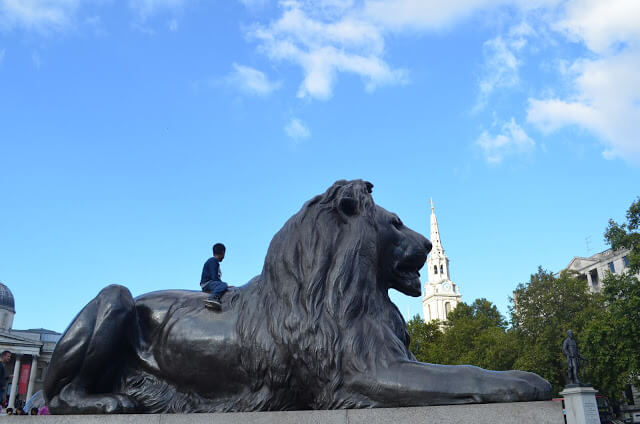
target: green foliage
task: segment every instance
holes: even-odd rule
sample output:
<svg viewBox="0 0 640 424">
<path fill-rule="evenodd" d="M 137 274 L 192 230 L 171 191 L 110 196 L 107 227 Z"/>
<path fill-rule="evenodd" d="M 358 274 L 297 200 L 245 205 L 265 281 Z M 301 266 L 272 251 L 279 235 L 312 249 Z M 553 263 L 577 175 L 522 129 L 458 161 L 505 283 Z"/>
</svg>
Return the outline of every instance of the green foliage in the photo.
<svg viewBox="0 0 640 424">
<path fill-rule="evenodd" d="M 433 321 L 429 323 L 425 323 L 419 315 L 415 315 L 407 324 L 407 329 L 410 336 L 410 349 L 419 361 L 430 363 L 439 363 L 440 361 L 438 349 L 443 335 L 438 321 Z"/>
<path fill-rule="evenodd" d="M 500 370 L 511 369 L 517 353 L 514 344 L 514 338 L 512 334 L 506 331 L 506 321 L 493 304 L 485 299 L 477 299 L 471 304 L 460 303 L 448 316 L 448 320 L 444 323 L 435 322 L 425 323 L 417 315 L 408 324 L 408 329 L 411 339 L 410 349 L 419 361 L 444 364 L 470 364 L 489 369 Z"/>
<path fill-rule="evenodd" d="M 640 376 L 640 283 L 634 275 L 640 272 L 640 197 L 627 210 L 627 222 L 619 224 L 610 219 L 604 238 L 614 250 L 622 248 L 630 249 L 628 256 L 630 273 L 610 275 L 603 279 L 603 292 L 594 294 L 589 292 L 586 277 L 572 271 L 564 271 L 556 275 L 540 267 L 527 283 L 519 284 L 514 292 L 511 309 L 511 328 L 507 328 L 507 323 L 495 306 L 485 299 L 477 299 L 471 304 L 461 303 L 450 313 L 446 322 L 425 324 L 417 315 L 408 324 L 412 350 L 419 361 L 446 364 L 471 364 L 494 370 L 517 369 L 535 372 L 550 381 L 556 394 L 563 388 L 567 380 L 567 364 L 561 349 L 567 330 L 572 329 L 576 335 L 581 354 L 589 360 L 581 374 L 581 379 L 592 383 L 616 404 L 626 384 L 635 383 Z"/>
<path fill-rule="evenodd" d="M 590 361 L 587 370 L 590 378 L 597 384 L 599 389 L 613 399 L 617 398 L 627 384 L 633 383 L 640 375 L 640 283 L 637 278 L 628 274 L 614 275 L 610 274 L 603 281 L 604 287 L 603 291 L 604 301 L 607 306 L 603 313 L 595 317 L 588 322 L 583 333 L 579 335 L 579 341 L 584 354 Z"/>
<path fill-rule="evenodd" d="M 631 275 L 640 272 L 640 197 L 628 208 L 626 215 L 627 223 L 619 224 L 610 219 L 604 237 L 606 242 L 611 245 L 612 249 L 616 250 L 622 248 L 627 248 L 631 250 L 628 256 Z"/>
<path fill-rule="evenodd" d="M 604 309 L 601 296 L 589 294 L 586 279 L 574 272 L 564 271 L 557 277 L 550 272 L 539 267 L 537 274 L 532 274 L 528 283 L 518 285 L 514 293 L 513 305 L 511 309 L 511 320 L 519 348 L 519 354 L 514 368 L 535 372 L 547 379 L 552 385 L 555 393 L 559 392 L 566 383 L 566 361 L 561 351 L 561 347 L 567 331 L 571 329 L 577 334 L 581 334 L 587 323 L 596 316 L 601 315 Z"/>
</svg>

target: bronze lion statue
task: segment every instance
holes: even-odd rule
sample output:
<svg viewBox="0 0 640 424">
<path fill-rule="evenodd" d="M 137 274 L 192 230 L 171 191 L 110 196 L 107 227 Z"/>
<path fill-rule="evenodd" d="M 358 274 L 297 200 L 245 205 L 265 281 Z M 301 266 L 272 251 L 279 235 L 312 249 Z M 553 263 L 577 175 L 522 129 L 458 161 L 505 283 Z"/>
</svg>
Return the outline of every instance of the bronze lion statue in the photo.
<svg viewBox="0 0 640 424">
<path fill-rule="evenodd" d="M 327 191 L 305 203 L 274 237 L 267 252 L 262 273 L 243 286 L 224 295 L 221 312 L 213 313 L 202 306 L 207 293 L 179 290 L 156 291 L 133 299 L 128 289 L 114 284 L 105 288 L 74 319 L 56 346 L 45 382 L 45 392 L 51 412 L 61 414 L 217 412 L 387 407 L 542 400 L 551 398 L 550 384 L 535 374 L 519 371 L 489 371 L 471 366 L 445 366 L 417 362 L 408 348 L 410 342 L 404 319 L 387 294 L 390 288 L 415 297 L 422 295 L 419 272 L 432 246 L 428 239 L 406 227 L 396 215 L 376 205 L 371 196 L 372 184 L 361 180 L 335 182 Z"/>
</svg>

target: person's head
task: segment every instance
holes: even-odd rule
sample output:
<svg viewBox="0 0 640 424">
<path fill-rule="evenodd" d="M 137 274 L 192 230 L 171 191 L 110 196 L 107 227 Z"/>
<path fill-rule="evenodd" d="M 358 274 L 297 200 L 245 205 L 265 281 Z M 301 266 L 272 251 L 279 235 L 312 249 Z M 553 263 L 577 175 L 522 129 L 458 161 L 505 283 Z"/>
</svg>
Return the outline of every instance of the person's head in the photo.
<svg viewBox="0 0 640 424">
<path fill-rule="evenodd" d="M 0 355 L 0 361 L 4 363 L 6 363 L 10 360 L 11 356 L 11 352 L 7 350 L 4 350 Z"/>
<path fill-rule="evenodd" d="M 226 247 L 221 243 L 217 243 L 213 245 L 213 256 L 221 262 L 224 258 L 225 257 Z"/>
<path fill-rule="evenodd" d="M 573 338 L 573 334 L 572 330 L 568 330 L 567 332 L 567 336 L 571 339 Z"/>
<path fill-rule="evenodd" d="M 13 415 L 13 408 L 6 408 L 6 414 L 9 415 Z"/>
<path fill-rule="evenodd" d="M 30 415 L 38 415 L 38 408 L 34 407 L 30 409 Z"/>
</svg>

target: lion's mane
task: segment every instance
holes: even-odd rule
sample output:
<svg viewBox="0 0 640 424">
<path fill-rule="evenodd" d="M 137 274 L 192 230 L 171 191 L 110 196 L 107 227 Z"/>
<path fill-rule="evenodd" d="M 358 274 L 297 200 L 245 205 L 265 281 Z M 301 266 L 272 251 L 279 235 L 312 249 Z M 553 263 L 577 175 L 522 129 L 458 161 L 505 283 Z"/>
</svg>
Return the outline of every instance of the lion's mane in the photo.
<svg viewBox="0 0 640 424">
<path fill-rule="evenodd" d="M 388 289 L 377 282 L 378 249 L 376 207 L 370 194 L 372 185 L 361 180 L 349 181 L 340 180 L 324 193 L 308 201 L 273 238 L 266 256 L 262 273 L 253 281 L 254 289 L 238 299 L 238 333 L 244 346 L 254 346 L 246 350 L 240 361 L 246 372 L 256 377 L 256 387 L 252 388 L 255 404 L 269 405 L 269 409 L 284 409 L 305 403 L 312 409 L 374 406 L 370 400 L 354 394 L 344 388 L 344 381 L 350 374 L 371 371 L 376 365 L 381 366 L 391 358 L 414 358 L 408 349 L 409 341 L 404 319 L 388 296 Z M 353 216 L 347 216 L 339 211 L 343 201 L 351 204 Z"/>
</svg>

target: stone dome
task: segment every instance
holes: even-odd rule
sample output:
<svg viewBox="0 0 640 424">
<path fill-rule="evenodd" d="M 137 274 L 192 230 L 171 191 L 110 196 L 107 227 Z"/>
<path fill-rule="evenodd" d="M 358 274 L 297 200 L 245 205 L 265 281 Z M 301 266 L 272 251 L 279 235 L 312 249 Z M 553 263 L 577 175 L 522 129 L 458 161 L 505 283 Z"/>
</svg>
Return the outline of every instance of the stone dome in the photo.
<svg viewBox="0 0 640 424">
<path fill-rule="evenodd" d="M 8 310 L 15 313 L 15 306 L 14 297 L 10 290 L 7 286 L 0 282 L 0 308 Z"/>
</svg>

